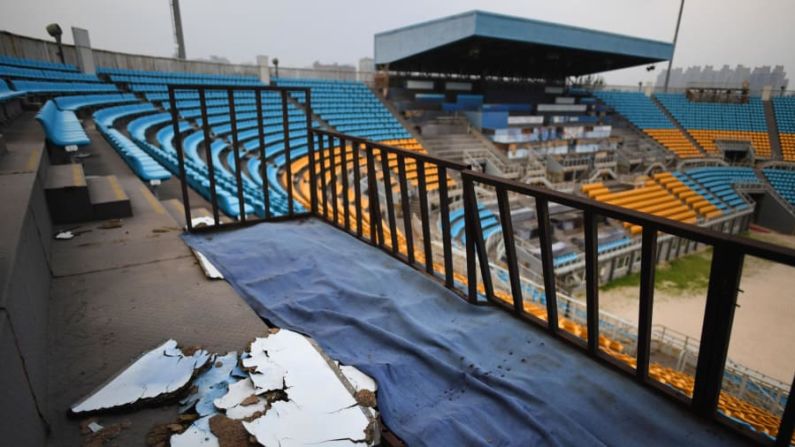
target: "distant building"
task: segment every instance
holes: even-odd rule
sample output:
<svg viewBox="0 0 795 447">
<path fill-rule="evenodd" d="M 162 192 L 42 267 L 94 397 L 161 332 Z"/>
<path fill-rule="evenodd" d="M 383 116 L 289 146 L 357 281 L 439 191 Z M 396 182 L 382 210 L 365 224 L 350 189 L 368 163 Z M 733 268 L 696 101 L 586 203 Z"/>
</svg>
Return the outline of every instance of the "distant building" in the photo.
<svg viewBox="0 0 795 447">
<path fill-rule="evenodd" d="M 776 91 L 788 85 L 788 80 L 783 66 L 777 65 L 771 70 L 771 66 L 764 66 L 752 68 L 739 65 L 734 68 L 725 65 L 717 71 L 710 65 L 705 66 L 691 66 L 686 69 L 680 68 L 674 68 L 671 72 L 669 88 L 706 87 L 717 87 L 738 88 L 742 86 L 743 81 L 749 81 L 751 91 L 758 92 L 765 86 L 770 85 Z M 662 70 L 659 74 L 656 83 L 656 87 L 664 87 L 666 70 Z"/>
</svg>

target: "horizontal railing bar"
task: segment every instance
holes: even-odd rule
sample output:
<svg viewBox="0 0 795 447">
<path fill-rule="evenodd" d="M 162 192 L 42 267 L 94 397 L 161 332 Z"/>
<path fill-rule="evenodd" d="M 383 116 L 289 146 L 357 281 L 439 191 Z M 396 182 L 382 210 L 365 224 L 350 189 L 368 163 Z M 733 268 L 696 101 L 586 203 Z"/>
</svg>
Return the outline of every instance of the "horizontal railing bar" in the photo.
<svg viewBox="0 0 795 447">
<path fill-rule="evenodd" d="M 170 84 L 166 84 L 169 90 L 220 90 L 263 91 L 285 91 L 306 92 L 310 91 L 310 87 L 277 86 L 259 85 L 238 85 L 220 84 L 216 85 L 194 84 Z"/>
<path fill-rule="evenodd" d="M 454 162 L 429 155 L 371 141 L 365 138 L 357 137 L 346 134 L 333 131 L 316 128 L 312 131 L 317 134 L 324 134 L 339 138 L 343 138 L 347 140 L 363 143 L 368 143 L 373 147 L 386 152 L 398 155 L 399 154 L 418 160 L 460 171 L 466 170 L 470 166 L 463 164 Z"/>
<path fill-rule="evenodd" d="M 494 187 L 500 186 L 510 191 L 538 198 L 543 198 L 549 201 L 581 210 L 589 210 L 599 215 L 643 226 L 651 226 L 656 230 L 709 245 L 727 245 L 734 249 L 739 250 L 744 254 L 795 267 L 795 250 L 761 241 L 743 238 L 709 229 L 664 218 L 582 197 L 545 188 L 530 185 L 469 170 L 464 170 L 461 175 L 472 177 L 477 182 Z"/>
</svg>

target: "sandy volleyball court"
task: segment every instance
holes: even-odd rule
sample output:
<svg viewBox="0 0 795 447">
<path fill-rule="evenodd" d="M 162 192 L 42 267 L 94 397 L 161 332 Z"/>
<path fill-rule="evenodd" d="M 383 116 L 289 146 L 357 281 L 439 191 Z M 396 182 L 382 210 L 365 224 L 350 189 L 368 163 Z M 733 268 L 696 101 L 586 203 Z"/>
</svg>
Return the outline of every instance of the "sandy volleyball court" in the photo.
<svg viewBox="0 0 795 447">
<path fill-rule="evenodd" d="M 732 360 L 790 384 L 795 370 L 795 268 L 767 262 L 756 258 L 750 258 L 745 261 L 735 318 L 729 355 Z M 655 303 L 653 313 L 653 324 L 660 324 L 692 337 L 699 338 L 704 311 L 706 290 L 679 291 L 667 288 L 655 290 Z M 637 322 L 638 287 L 623 287 L 600 292 L 600 308 L 633 323 Z M 795 236 L 788 236 L 769 234 L 754 234 L 755 238 L 782 245 L 795 247 Z"/>
</svg>

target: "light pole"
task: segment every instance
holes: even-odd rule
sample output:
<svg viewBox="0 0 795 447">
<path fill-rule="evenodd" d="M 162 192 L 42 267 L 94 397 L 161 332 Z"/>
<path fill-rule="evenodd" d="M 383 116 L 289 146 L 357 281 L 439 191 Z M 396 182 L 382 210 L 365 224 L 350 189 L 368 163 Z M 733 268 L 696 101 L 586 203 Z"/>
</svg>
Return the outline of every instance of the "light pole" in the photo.
<svg viewBox="0 0 795 447">
<path fill-rule="evenodd" d="M 62 41 L 62 30 L 56 22 L 51 24 L 47 25 L 46 30 L 50 36 L 54 38 L 56 42 L 58 48 L 58 52 L 59 58 L 62 64 L 65 64 L 65 58 L 63 50 Z"/>
<path fill-rule="evenodd" d="M 275 70 L 275 78 L 278 79 L 279 77 L 279 76 L 278 70 L 279 62 L 278 58 L 274 58 L 272 62 L 274 66 Z"/>
<path fill-rule="evenodd" d="M 668 69 L 666 73 L 665 81 L 664 86 L 664 92 L 668 93 L 668 89 L 673 58 L 675 52 L 680 26 L 683 10 L 685 0 L 681 0 L 675 31 L 673 42 L 672 54 L 669 60 Z"/>
</svg>

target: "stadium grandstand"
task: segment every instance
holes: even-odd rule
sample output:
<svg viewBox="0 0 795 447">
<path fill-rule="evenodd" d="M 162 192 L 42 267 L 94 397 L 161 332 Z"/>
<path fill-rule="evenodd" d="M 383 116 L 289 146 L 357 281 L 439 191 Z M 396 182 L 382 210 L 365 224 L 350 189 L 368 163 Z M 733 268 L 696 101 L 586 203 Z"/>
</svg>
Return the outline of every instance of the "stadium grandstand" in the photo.
<svg viewBox="0 0 795 447">
<path fill-rule="evenodd" d="M 671 43 L 473 10 L 375 34 L 373 71 L 335 72 L 270 66 L 266 57 L 253 66 L 150 57 L 96 49 L 76 30 L 77 45 L 63 45 L 2 31 L 0 35 L 0 179 L 8 200 L 3 201 L 0 320 L 4 388 L 2 438 L 9 445 L 454 445 L 793 445 L 792 297 L 786 292 L 795 254 L 795 95 L 763 89 L 758 96 L 743 85 L 676 89 L 626 88 L 577 81 L 587 75 L 669 61 L 675 49 Z M 294 332 L 311 339 L 309 355 L 292 345 L 260 348 Z M 672 286 L 698 295 L 689 308 L 670 295 Z M 332 408 L 337 391 L 346 404 Z"/>
</svg>

